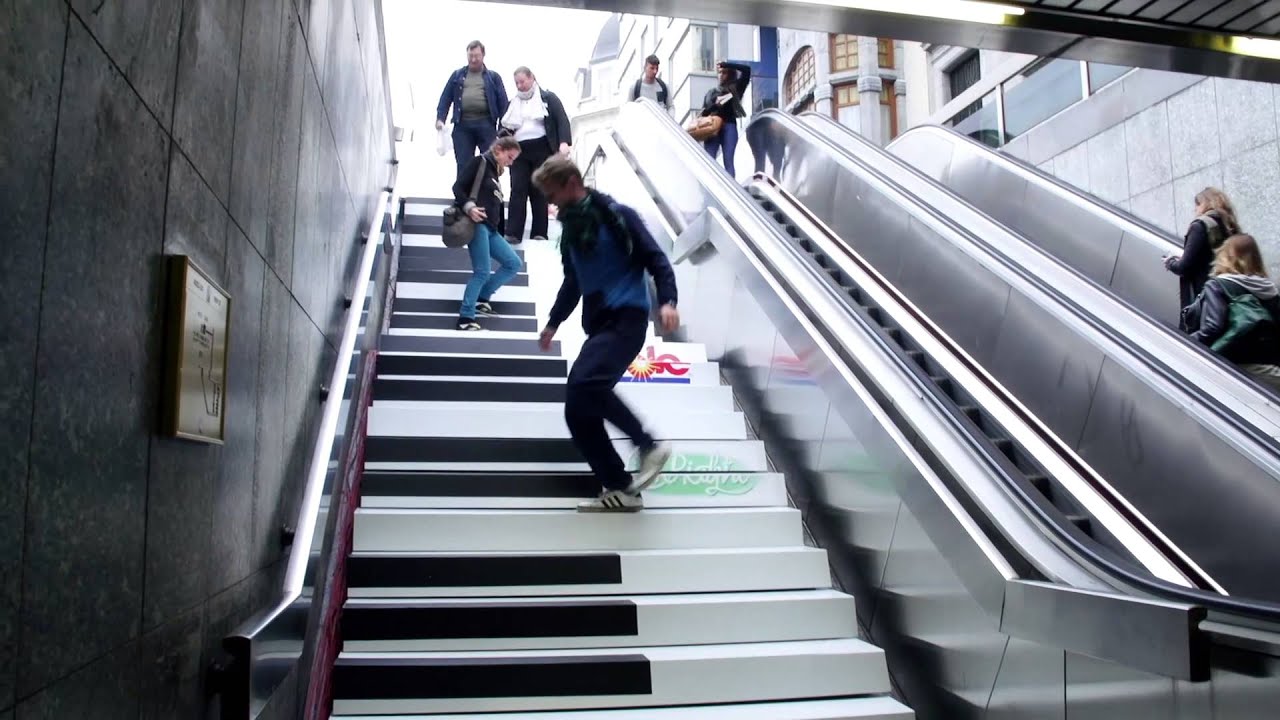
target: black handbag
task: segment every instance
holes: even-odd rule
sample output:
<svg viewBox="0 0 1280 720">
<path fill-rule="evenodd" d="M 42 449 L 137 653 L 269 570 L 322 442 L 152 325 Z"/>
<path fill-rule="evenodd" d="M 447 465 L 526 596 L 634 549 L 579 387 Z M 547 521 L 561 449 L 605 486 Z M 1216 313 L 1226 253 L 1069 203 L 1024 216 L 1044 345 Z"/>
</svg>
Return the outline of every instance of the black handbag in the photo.
<svg viewBox="0 0 1280 720">
<path fill-rule="evenodd" d="M 443 244 L 449 248 L 456 248 L 465 247 L 473 239 L 475 230 L 475 223 L 457 203 L 445 209 L 442 218 L 444 226 L 442 236 Z M 469 197 L 471 203 L 477 202 L 478 193 L 488 171 L 488 161 L 481 155 L 480 164 Z"/>
</svg>

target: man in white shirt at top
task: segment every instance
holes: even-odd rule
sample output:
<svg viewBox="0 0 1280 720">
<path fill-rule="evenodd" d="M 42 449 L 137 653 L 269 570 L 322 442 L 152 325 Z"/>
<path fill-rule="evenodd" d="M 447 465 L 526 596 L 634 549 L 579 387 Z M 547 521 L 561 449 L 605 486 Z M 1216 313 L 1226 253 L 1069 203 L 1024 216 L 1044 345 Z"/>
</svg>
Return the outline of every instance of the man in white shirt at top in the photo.
<svg viewBox="0 0 1280 720">
<path fill-rule="evenodd" d="M 663 80 L 658 77 L 660 61 L 656 55 L 651 55 L 646 58 L 643 76 L 634 83 L 629 96 L 629 101 L 634 101 L 640 97 L 645 97 L 666 109 L 669 114 L 673 114 L 673 106 L 667 86 Z"/>
</svg>

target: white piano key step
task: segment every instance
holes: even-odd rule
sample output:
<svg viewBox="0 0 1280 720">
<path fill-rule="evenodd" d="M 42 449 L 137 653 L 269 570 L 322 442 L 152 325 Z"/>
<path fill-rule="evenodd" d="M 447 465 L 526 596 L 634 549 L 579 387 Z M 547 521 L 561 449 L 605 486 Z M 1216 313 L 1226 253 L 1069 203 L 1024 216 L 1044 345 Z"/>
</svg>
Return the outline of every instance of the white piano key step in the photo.
<svg viewBox="0 0 1280 720">
<path fill-rule="evenodd" d="M 803 543 L 799 512 L 790 508 L 721 508 L 713 509 L 651 509 L 636 513 L 580 513 L 575 511 L 360 509 L 355 513 L 354 552 L 464 552 L 539 551 L 679 549 L 783 546 Z"/>
<path fill-rule="evenodd" d="M 499 411 L 460 403 L 458 408 L 450 413 L 428 412 L 407 408 L 394 408 L 376 405 L 370 409 L 368 431 L 371 436 L 530 438 L 569 438 L 563 410 L 546 409 L 541 403 L 537 409 L 513 411 Z M 647 406 L 638 416 L 656 439 L 743 440 L 747 438 L 745 419 L 741 412 L 723 412 L 657 413 Z M 609 424 L 610 437 L 621 440 L 626 435 Z"/>
</svg>

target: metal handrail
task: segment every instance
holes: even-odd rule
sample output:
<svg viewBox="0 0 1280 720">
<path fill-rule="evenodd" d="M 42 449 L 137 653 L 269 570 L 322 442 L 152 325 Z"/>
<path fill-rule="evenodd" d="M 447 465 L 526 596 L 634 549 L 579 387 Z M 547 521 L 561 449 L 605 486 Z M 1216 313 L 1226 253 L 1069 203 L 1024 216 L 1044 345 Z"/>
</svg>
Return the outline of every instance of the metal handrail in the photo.
<svg viewBox="0 0 1280 720">
<path fill-rule="evenodd" d="M 253 614 L 224 639 L 223 647 L 232 657 L 229 665 L 216 664 L 223 696 L 221 717 L 242 720 L 254 717 L 261 708 L 256 706 L 257 695 L 274 691 L 287 672 L 270 672 L 270 687 L 262 687 L 253 666 L 254 645 L 284 640 L 299 651 L 285 658 L 272 656 L 273 664 L 285 659 L 292 663 L 300 657 L 305 646 L 307 626 L 306 614 L 297 606 L 304 592 L 326 482 L 331 466 L 351 359 L 360 335 L 362 317 L 377 254 L 383 250 L 382 235 L 395 229 L 398 221 L 399 192 L 396 188 L 393 168 L 391 185 L 380 192 L 366 232 L 362 235 L 364 247 L 344 319 L 335 362 L 328 384 L 320 388 L 324 404 L 308 467 L 293 536 L 278 595 L 269 606 Z"/>
</svg>

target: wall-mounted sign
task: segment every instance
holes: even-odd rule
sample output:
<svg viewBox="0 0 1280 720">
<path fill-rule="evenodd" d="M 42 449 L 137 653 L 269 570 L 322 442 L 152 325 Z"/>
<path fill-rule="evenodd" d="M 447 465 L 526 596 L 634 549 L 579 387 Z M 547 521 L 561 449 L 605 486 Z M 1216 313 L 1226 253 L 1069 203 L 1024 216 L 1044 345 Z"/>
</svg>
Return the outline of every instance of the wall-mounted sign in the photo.
<svg viewBox="0 0 1280 720">
<path fill-rule="evenodd" d="M 210 276 L 195 265 L 188 256 L 177 255 L 168 257 L 168 288 L 166 320 L 165 406 L 162 429 L 166 435 L 220 445 L 224 441 L 226 380 L 231 298 Z"/>
</svg>

